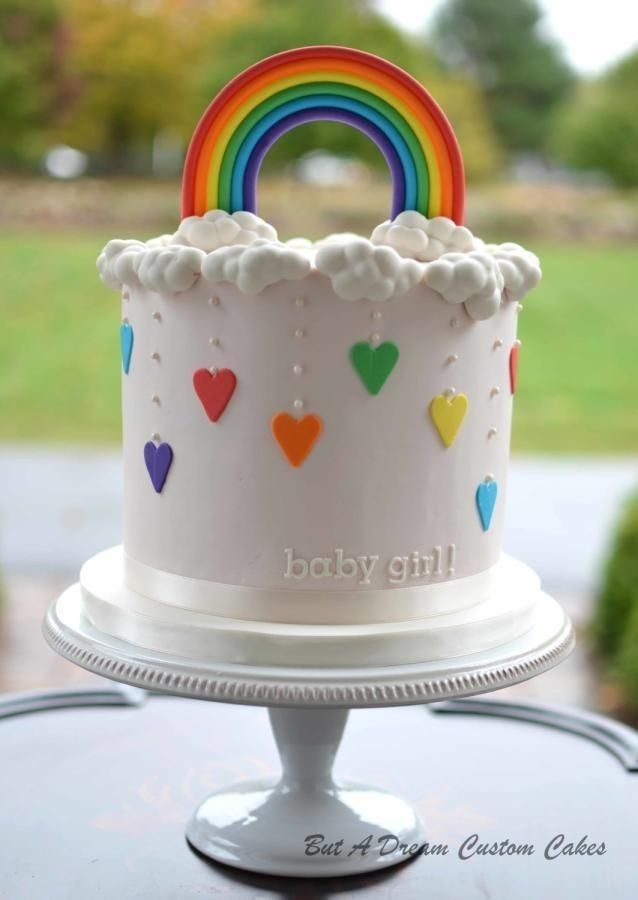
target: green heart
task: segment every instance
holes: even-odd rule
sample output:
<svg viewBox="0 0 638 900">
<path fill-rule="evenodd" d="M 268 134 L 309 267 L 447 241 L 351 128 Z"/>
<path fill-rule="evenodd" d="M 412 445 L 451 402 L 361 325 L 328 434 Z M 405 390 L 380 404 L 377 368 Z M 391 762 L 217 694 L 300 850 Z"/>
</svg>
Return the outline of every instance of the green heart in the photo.
<svg viewBox="0 0 638 900">
<path fill-rule="evenodd" d="M 384 342 L 374 349 L 368 342 L 358 342 L 350 347 L 350 357 L 352 365 L 370 394 L 377 396 L 395 366 L 399 356 L 399 349 L 393 342 Z"/>
</svg>

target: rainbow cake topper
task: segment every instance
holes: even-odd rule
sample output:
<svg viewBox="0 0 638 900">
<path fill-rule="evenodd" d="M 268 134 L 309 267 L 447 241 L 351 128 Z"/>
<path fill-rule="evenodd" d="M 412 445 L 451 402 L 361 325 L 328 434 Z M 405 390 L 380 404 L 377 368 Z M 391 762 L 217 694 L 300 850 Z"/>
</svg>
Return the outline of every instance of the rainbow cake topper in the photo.
<svg viewBox="0 0 638 900">
<path fill-rule="evenodd" d="M 363 132 L 378 146 L 390 167 L 393 189 L 392 218 L 405 210 L 417 210 L 428 217 L 445 216 L 461 225 L 464 211 L 464 177 L 461 153 L 453 131 L 442 110 L 422 85 L 400 68 L 372 54 L 339 46 L 314 46 L 284 52 L 260 61 L 229 82 L 207 108 L 192 137 L 184 167 L 181 216 L 201 215 L 211 209 L 256 211 L 256 183 L 260 167 L 268 150 L 281 135 L 299 125 L 318 120 L 343 122 Z"/>
</svg>

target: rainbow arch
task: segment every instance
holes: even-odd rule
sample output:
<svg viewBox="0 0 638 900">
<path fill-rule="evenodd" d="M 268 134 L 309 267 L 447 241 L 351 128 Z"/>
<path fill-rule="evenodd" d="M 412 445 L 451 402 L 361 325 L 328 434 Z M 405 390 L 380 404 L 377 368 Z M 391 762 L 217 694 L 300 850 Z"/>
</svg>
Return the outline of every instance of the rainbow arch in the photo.
<svg viewBox="0 0 638 900">
<path fill-rule="evenodd" d="M 209 209 L 256 211 L 258 175 L 262 161 L 272 145 L 282 134 L 308 121 L 326 120 L 342 122 L 363 132 L 381 149 L 392 175 L 392 217 L 407 209 L 416 209 L 431 218 L 440 214 L 462 224 L 464 207 L 464 178 L 461 152 L 449 122 L 429 93 L 402 69 L 374 55 L 345 47 L 319 46 L 287 51 L 260 61 L 234 78 L 212 101 L 195 129 L 186 157 L 182 190 L 182 216 L 202 215 Z"/>
</svg>

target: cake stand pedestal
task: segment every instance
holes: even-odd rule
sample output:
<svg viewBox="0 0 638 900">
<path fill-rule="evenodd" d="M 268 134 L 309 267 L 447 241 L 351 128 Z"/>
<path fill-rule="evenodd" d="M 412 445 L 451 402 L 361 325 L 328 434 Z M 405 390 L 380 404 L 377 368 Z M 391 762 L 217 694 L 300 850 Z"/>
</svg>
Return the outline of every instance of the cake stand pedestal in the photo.
<svg viewBox="0 0 638 900">
<path fill-rule="evenodd" d="M 498 689 L 540 674 L 563 660 L 573 648 L 572 624 L 556 602 L 542 594 L 534 627 L 513 642 L 468 656 L 419 664 L 361 668 L 320 669 L 248 666 L 175 656 L 129 644 L 96 629 L 82 613 L 81 594 L 77 585 L 65 592 L 50 608 L 43 627 L 46 640 L 58 653 L 88 670 L 126 684 L 180 696 L 269 707 L 270 721 L 283 766 L 281 778 L 240 783 L 210 795 L 194 812 L 185 831 L 191 846 L 214 860 L 247 870 L 278 875 L 324 877 L 375 871 L 414 857 L 428 837 L 427 828 L 406 801 L 374 787 L 333 778 L 332 769 L 350 708 L 425 703 Z"/>
</svg>

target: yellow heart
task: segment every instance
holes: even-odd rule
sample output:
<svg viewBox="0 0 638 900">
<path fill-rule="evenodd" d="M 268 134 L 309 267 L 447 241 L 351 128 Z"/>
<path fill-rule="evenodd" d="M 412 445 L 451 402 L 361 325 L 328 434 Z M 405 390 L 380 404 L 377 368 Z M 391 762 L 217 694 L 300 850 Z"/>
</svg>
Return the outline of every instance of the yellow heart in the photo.
<svg viewBox="0 0 638 900">
<path fill-rule="evenodd" d="M 430 416 L 445 446 L 450 447 L 455 440 L 467 412 L 469 404 L 467 396 L 461 393 L 449 396 L 438 395 L 433 398 L 429 407 Z"/>
</svg>

